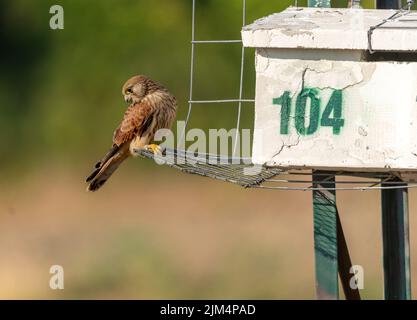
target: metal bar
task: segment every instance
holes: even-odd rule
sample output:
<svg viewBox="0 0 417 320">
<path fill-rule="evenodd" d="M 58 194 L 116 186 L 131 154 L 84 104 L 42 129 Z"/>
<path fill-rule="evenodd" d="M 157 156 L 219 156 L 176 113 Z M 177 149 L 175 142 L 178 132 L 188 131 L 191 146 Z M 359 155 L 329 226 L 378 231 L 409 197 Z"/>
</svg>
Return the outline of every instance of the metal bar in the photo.
<svg viewBox="0 0 417 320">
<path fill-rule="evenodd" d="M 382 190 L 400 190 L 413 188 L 417 188 L 417 184 L 411 184 L 413 185 L 401 186 L 403 185 L 389 186 L 379 186 L 371 187 L 367 186 L 361 187 L 328 187 L 324 188 L 320 187 L 298 187 L 276 186 L 264 186 L 266 185 L 253 186 L 256 188 L 268 189 L 277 190 L 282 190 L 305 191 L 320 191 L 324 190 L 335 191 L 359 191 Z"/>
<path fill-rule="evenodd" d="M 405 188 L 394 190 L 385 189 L 381 191 L 382 221 L 383 243 L 384 286 L 384 298 L 390 300 L 407 300 L 411 298 L 410 261 L 408 211 L 408 190 Z M 406 182 L 403 187 L 407 187 Z M 386 185 L 383 182 L 382 186 Z"/>
<path fill-rule="evenodd" d="M 273 183 L 278 183 L 276 182 L 283 183 L 293 183 L 297 184 L 308 183 L 321 182 L 319 181 L 304 180 L 292 179 L 270 179 L 264 182 Z M 355 185 L 360 184 L 358 185 L 373 184 L 381 184 L 381 182 L 371 181 L 340 181 L 338 180 L 337 184 L 351 184 Z M 394 185 L 403 184 L 403 182 L 394 182 L 390 181 L 388 185 Z"/>
<path fill-rule="evenodd" d="M 194 44 L 214 44 L 231 43 L 242 43 L 242 40 L 192 40 L 191 43 Z"/>
<path fill-rule="evenodd" d="M 236 131 L 233 149 L 233 156 L 237 156 L 238 148 L 240 145 L 239 133 L 240 128 L 241 114 L 242 105 L 243 87 L 244 67 L 245 49 L 245 48 L 242 44 L 241 51 L 241 61 L 240 68 L 239 95 L 238 110 L 236 126 Z M 242 0 L 242 27 L 244 27 L 246 23 L 246 0 Z"/>
<path fill-rule="evenodd" d="M 345 296 L 347 300 L 361 300 L 359 289 L 353 289 L 350 285 L 350 279 L 352 275 L 350 271 L 352 264 L 347 245 L 340 219 L 338 212 L 336 210 L 337 220 L 337 232 L 338 254 L 338 263 L 339 275 L 341 280 L 342 286 Z"/>
<path fill-rule="evenodd" d="M 369 172 L 370 173 L 362 172 L 341 172 L 343 173 L 338 173 L 338 175 L 345 176 L 353 177 L 366 178 L 386 178 L 389 174 L 389 176 L 393 176 L 392 175 L 388 173 L 386 174 L 379 173 L 375 173 Z M 294 175 L 310 175 L 312 174 L 308 172 L 296 171 L 289 171 L 289 174 Z M 327 171 L 326 170 L 326 174 L 323 174 L 327 176 L 331 173 Z"/>
<path fill-rule="evenodd" d="M 390 29 L 394 30 L 398 29 L 402 30 L 400 29 L 405 29 L 412 30 L 417 29 L 417 26 L 412 26 L 414 27 L 408 26 L 382 26 L 377 29 Z"/>
<path fill-rule="evenodd" d="M 202 104 L 219 103 L 233 103 L 238 102 L 249 103 L 253 103 L 256 101 L 253 99 L 224 99 L 222 100 L 195 100 L 189 101 L 189 103 L 194 104 Z"/>
<path fill-rule="evenodd" d="M 186 147 L 181 145 L 185 137 L 187 126 L 191 115 L 192 109 L 193 92 L 194 72 L 195 47 L 195 0 L 192 0 L 192 18 L 191 41 L 191 50 L 190 67 L 189 94 L 188 109 L 187 114 L 185 120 L 185 124 L 181 134 L 181 139 L 180 137 L 178 148 Z"/>
<path fill-rule="evenodd" d="M 318 299 L 338 299 L 339 294 L 338 290 L 338 264 L 337 221 L 336 194 L 334 190 L 317 190 L 313 189 L 314 232 L 315 267 L 316 277 L 316 294 Z M 313 173 L 313 181 L 326 181 L 313 184 L 313 188 L 335 188 L 335 181 L 334 174 L 331 178 Z"/>
</svg>

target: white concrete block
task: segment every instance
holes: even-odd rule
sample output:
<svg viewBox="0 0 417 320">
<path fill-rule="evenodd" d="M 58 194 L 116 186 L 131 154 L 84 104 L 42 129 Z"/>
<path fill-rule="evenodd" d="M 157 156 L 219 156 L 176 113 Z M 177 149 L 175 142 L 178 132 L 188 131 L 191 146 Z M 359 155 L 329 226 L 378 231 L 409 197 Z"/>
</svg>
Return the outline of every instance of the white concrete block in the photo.
<svg viewBox="0 0 417 320">
<path fill-rule="evenodd" d="M 276 49 L 257 49 L 256 60 L 256 86 L 255 127 L 253 151 L 253 163 L 289 167 L 327 168 L 348 170 L 371 171 L 390 170 L 401 171 L 417 170 L 417 62 L 369 62 L 322 60 L 278 59 Z"/>
<path fill-rule="evenodd" d="M 363 61 L 368 45 L 368 30 L 389 18 L 397 11 L 390 10 L 334 9 L 306 8 L 291 8 L 259 20 L 241 30 L 244 46 L 256 47 L 256 69 L 255 128 L 253 150 L 253 163 L 293 168 L 336 169 L 358 171 L 380 171 L 417 172 L 417 62 L 381 61 Z M 403 13 L 374 31 L 372 37 L 373 50 L 417 52 L 417 14 L 413 12 Z M 401 55 L 403 61 L 411 56 Z"/>
<path fill-rule="evenodd" d="M 283 11 L 258 20 L 252 24 L 244 27 L 242 31 L 243 44 L 247 47 L 268 48 L 282 48 L 335 49 L 364 50 L 368 49 L 368 32 L 371 26 L 375 26 L 392 16 L 397 10 L 334 9 L 324 8 L 299 8 L 291 7 Z M 410 51 L 417 51 L 417 14 L 414 10 L 385 23 L 382 27 L 375 30 L 372 35 L 372 49 L 377 50 Z"/>
</svg>

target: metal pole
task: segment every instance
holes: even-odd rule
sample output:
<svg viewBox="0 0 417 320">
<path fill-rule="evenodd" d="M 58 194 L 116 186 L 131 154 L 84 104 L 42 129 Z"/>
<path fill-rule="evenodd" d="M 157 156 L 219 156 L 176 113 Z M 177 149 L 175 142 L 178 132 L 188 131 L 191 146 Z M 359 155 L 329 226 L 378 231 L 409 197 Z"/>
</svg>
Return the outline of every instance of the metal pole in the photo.
<svg viewBox="0 0 417 320">
<path fill-rule="evenodd" d="M 384 288 L 384 298 L 390 300 L 407 300 L 411 299 L 410 257 L 409 240 L 408 205 L 408 189 L 404 189 L 386 190 L 381 190 L 382 221 L 383 243 Z M 407 187 L 406 182 L 403 187 Z M 399 179 L 394 181 L 400 181 Z"/>
<path fill-rule="evenodd" d="M 350 279 L 353 275 L 349 273 L 352 264 L 336 204 L 336 194 L 334 190 L 314 190 L 313 195 L 314 223 L 314 242 L 315 256 L 316 278 L 316 293 L 318 299 L 338 299 L 339 294 L 338 281 L 338 275 L 339 273 L 346 300 L 361 300 L 359 290 L 350 287 Z M 335 174 L 316 171 L 313 174 L 313 187 L 328 188 L 335 188 Z"/>
<path fill-rule="evenodd" d="M 314 242 L 315 260 L 316 282 L 316 294 L 318 299 L 338 299 L 339 295 L 338 282 L 338 262 L 337 219 L 336 196 L 335 190 L 322 191 L 314 190 L 313 195 L 314 227 Z M 313 174 L 313 187 L 330 188 L 334 188 L 335 184 L 335 176 L 330 174 L 327 176 L 322 174 L 325 172 L 315 171 Z"/>
<path fill-rule="evenodd" d="M 376 0 L 375 7 L 378 9 L 398 9 L 402 7 L 402 1 L 400 0 Z"/>
<path fill-rule="evenodd" d="M 327 8 L 331 7 L 331 0 L 308 0 L 308 7 L 320 7 Z"/>
<path fill-rule="evenodd" d="M 381 190 L 382 222 L 383 242 L 384 289 L 384 295 L 385 299 L 411 299 L 411 292 L 409 238 L 408 207 L 408 189 L 402 189 L 390 190 L 386 189 Z M 395 0 L 376 0 L 376 7 L 379 9 L 398 9 L 402 7 L 401 1 Z M 401 181 L 399 178 L 393 181 Z M 403 187 L 407 187 L 406 182 Z"/>
</svg>

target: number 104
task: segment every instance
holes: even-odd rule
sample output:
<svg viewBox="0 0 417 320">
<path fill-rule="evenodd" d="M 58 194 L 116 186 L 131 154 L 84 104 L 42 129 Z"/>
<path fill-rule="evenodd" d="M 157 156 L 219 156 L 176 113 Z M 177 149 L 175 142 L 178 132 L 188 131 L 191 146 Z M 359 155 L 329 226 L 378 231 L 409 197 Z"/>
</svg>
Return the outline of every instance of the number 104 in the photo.
<svg viewBox="0 0 417 320">
<path fill-rule="evenodd" d="M 342 119 L 342 90 L 333 90 L 330 98 L 322 114 L 321 111 L 321 103 L 320 90 L 315 88 L 304 88 L 297 96 L 295 106 L 294 126 L 299 134 L 304 135 L 310 135 L 314 133 L 318 130 L 319 126 L 324 127 L 333 127 L 333 134 L 339 134 L 344 124 L 344 119 Z M 273 104 L 280 105 L 281 109 L 280 134 L 289 134 L 290 119 L 292 104 L 292 99 L 289 91 L 285 91 L 284 94 L 277 98 L 273 98 Z M 307 101 L 310 100 L 309 109 L 310 107 L 309 117 L 310 119 L 308 127 L 306 127 L 306 115 Z"/>
</svg>

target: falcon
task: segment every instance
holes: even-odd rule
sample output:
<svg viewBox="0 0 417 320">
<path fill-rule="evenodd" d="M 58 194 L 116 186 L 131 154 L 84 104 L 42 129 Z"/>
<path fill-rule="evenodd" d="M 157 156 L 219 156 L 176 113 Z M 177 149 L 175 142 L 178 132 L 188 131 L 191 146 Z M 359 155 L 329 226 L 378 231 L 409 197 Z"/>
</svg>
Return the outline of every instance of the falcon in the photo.
<svg viewBox="0 0 417 320">
<path fill-rule="evenodd" d="M 109 178 L 124 160 L 131 156 L 135 156 L 134 149 L 144 148 L 155 153 L 161 153 L 161 148 L 157 145 L 152 143 L 155 133 L 160 129 L 170 129 L 176 115 L 177 106 L 176 99 L 166 88 L 147 77 L 142 75 L 138 75 L 131 78 L 123 85 L 122 92 L 124 99 L 129 105 L 118 128 L 115 131 L 113 135 L 113 143 L 111 148 L 105 156 L 94 166 L 94 170 L 86 179 L 88 191 L 97 191 Z"/>
</svg>

